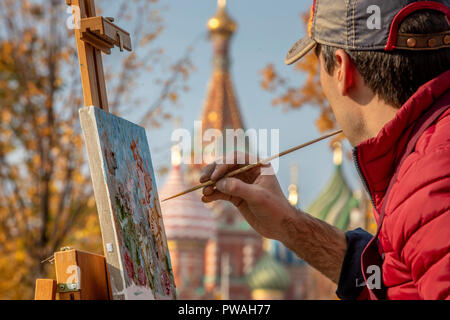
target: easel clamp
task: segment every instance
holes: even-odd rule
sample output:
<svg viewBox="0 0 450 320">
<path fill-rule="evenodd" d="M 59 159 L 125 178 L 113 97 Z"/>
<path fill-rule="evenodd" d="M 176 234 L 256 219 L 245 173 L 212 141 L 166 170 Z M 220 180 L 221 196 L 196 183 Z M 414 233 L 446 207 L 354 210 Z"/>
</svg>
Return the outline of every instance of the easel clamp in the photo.
<svg viewBox="0 0 450 320">
<path fill-rule="evenodd" d="M 62 283 L 58 284 L 58 291 L 59 293 L 76 292 L 80 290 L 81 289 L 78 283 Z"/>
<path fill-rule="evenodd" d="M 75 28 L 75 34 L 77 45 L 82 83 L 84 102 L 84 106 L 94 106 L 109 112 L 109 108 L 102 58 L 102 52 L 106 54 L 110 54 L 112 49 L 117 45 L 122 52 L 125 49 L 131 52 L 132 48 L 130 34 L 113 23 L 114 18 L 96 16 L 95 4 L 95 0 L 66 0 L 66 4 L 78 8 L 73 12 L 78 12 L 79 17 L 73 19 L 79 21 L 79 29 Z"/>
<path fill-rule="evenodd" d="M 128 51 L 132 51 L 132 47 L 130 34 L 126 31 L 117 26 L 108 19 L 103 17 L 97 16 L 99 17 L 93 17 L 81 19 L 81 39 L 86 42 L 87 42 L 104 53 L 109 54 L 112 52 L 110 51 L 115 45 L 119 47 L 122 52 L 124 48 Z"/>
</svg>

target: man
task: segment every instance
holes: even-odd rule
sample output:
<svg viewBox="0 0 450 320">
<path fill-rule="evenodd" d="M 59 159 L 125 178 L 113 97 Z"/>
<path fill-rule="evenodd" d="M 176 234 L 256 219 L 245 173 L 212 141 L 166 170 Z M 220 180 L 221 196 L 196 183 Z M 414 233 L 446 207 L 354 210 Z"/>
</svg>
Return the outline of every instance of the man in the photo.
<svg viewBox="0 0 450 320">
<path fill-rule="evenodd" d="M 253 228 L 263 236 L 281 241 L 309 264 L 338 284 L 337 295 L 343 299 L 385 298 L 392 299 L 450 299 L 450 108 L 450 54 L 449 1 L 361 0 L 314 0 L 308 36 L 297 42 L 287 55 L 286 64 L 292 64 L 314 48 L 320 60 L 320 79 L 323 90 L 344 133 L 354 147 L 355 163 L 374 205 L 374 213 L 379 225 L 379 234 L 368 244 L 373 236 L 360 229 L 345 233 L 290 206 L 274 175 L 261 175 L 261 167 L 240 176 L 219 180 L 215 187 L 208 187 L 203 190 L 203 202 L 226 200 L 233 203 Z M 206 167 L 200 181 L 218 180 L 226 173 L 241 166 L 212 163 Z M 376 275 L 376 267 L 381 267 L 382 288 L 377 287 L 370 274 Z M 365 263 L 379 259 L 379 264 Z"/>
</svg>

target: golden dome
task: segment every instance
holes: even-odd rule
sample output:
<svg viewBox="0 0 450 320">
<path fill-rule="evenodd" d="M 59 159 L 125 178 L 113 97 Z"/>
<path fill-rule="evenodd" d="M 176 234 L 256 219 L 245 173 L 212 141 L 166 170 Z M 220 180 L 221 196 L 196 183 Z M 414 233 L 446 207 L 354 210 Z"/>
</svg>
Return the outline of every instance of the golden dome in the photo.
<svg viewBox="0 0 450 320">
<path fill-rule="evenodd" d="M 218 0 L 218 10 L 215 16 L 208 20 L 208 28 L 211 32 L 218 33 L 233 33 L 237 30 L 237 25 L 235 21 L 229 16 L 226 10 L 226 0 Z"/>
</svg>

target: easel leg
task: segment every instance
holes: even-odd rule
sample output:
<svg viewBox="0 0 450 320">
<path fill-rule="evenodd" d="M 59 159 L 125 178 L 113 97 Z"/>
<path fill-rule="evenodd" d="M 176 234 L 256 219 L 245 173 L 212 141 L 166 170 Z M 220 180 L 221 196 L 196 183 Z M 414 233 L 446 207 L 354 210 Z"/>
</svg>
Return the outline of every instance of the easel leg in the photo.
<svg viewBox="0 0 450 320">
<path fill-rule="evenodd" d="M 48 279 L 37 279 L 36 282 L 35 296 L 35 300 L 55 300 L 56 298 L 56 290 L 57 292 L 56 285 L 57 285 L 56 280 Z"/>
<path fill-rule="evenodd" d="M 75 29 L 75 33 L 79 58 L 81 76 L 82 82 L 84 101 L 85 106 L 95 106 L 107 111 L 109 110 L 107 97 L 106 86 L 103 69 L 103 65 L 101 51 L 95 48 L 89 44 L 81 40 L 81 32 L 79 29 Z M 94 0 L 66 0 L 66 4 L 78 7 L 80 13 L 81 19 L 96 16 Z"/>
</svg>

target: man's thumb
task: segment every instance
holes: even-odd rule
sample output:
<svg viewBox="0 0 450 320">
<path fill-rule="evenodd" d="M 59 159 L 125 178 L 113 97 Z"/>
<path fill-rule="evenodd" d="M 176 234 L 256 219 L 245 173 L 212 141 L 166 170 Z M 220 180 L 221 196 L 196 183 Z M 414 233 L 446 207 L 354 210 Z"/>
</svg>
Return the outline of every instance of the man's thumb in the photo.
<svg viewBox="0 0 450 320">
<path fill-rule="evenodd" d="M 246 183 L 238 179 L 234 178 L 226 178 L 217 182 L 216 187 L 220 192 L 237 197 L 249 200 L 253 198 L 255 190 L 254 189 L 255 186 Z"/>
</svg>

